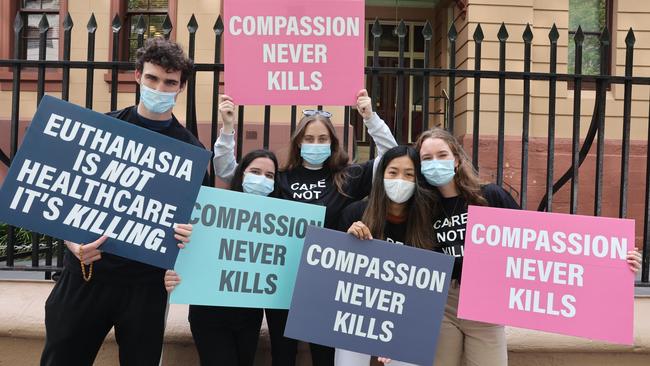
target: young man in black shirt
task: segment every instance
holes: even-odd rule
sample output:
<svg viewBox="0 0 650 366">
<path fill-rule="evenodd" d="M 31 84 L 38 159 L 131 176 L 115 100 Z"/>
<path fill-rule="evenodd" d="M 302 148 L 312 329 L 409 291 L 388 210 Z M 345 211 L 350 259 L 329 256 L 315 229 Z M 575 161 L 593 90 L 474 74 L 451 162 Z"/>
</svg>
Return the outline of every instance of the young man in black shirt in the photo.
<svg viewBox="0 0 650 366">
<path fill-rule="evenodd" d="M 136 366 L 159 365 L 163 341 L 167 295 L 163 281 L 165 270 L 99 251 L 106 238 L 102 237 L 94 242 L 83 245 L 66 242 L 67 249 L 64 260 L 64 269 L 45 305 L 46 339 L 40 365 L 92 365 L 97 354 L 109 330 L 114 327 L 116 340 L 119 345 L 119 364 Z M 202 148 L 201 143 L 171 114 L 177 96 L 184 88 L 193 66 L 192 61 L 186 57 L 179 45 L 159 37 L 147 39 L 146 45 L 137 52 L 135 77 L 141 88 L 141 98 L 138 105 L 107 113 L 113 117 Z M 181 224 L 176 229 L 175 238 L 182 242 L 187 242 L 192 226 Z"/>
</svg>

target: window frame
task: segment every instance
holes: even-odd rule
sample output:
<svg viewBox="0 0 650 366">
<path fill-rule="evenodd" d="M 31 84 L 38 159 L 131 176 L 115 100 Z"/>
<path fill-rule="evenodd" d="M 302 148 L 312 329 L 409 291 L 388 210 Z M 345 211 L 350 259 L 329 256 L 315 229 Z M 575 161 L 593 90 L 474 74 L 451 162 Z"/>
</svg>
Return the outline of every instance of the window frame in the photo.
<svg viewBox="0 0 650 366">
<path fill-rule="evenodd" d="M 11 30 L 7 32 L 0 32 L 0 58 L 5 59 L 14 59 L 14 29 L 13 27 L 16 15 L 21 11 L 21 0 L 12 0 L 10 1 L 0 1 L 0 27 Z M 45 78 L 45 92 L 59 92 L 63 89 L 61 83 L 63 74 L 61 69 L 46 69 Z M 23 68 L 21 72 L 21 91 L 37 91 L 37 86 L 38 74 L 36 70 Z M 13 71 L 11 67 L 0 68 L 0 91 L 12 91 Z M 60 0 L 59 9 L 60 35 L 62 34 L 62 24 L 68 11 L 69 0 Z M 62 37 L 59 36 L 58 59 L 61 60 L 63 55 L 63 46 Z"/>
<path fill-rule="evenodd" d="M 613 0 L 605 0 L 605 10 L 606 12 L 605 21 L 609 34 L 610 40 L 609 51 L 606 58 L 606 75 L 612 75 L 612 64 L 614 59 L 615 51 L 613 35 L 613 17 L 614 7 Z M 583 80 L 581 84 L 581 90 L 596 90 L 596 82 L 592 81 L 585 81 Z M 568 35 L 568 42 L 574 42 L 573 36 L 574 37 L 576 30 L 569 29 L 567 33 Z M 569 80 L 567 83 L 567 90 L 575 90 L 575 84 L 574 80 Z M 595 36 L 596 32 L 582 32 L 586 35 Z M 570 62 L 575 62 L 575 58 L 570 61 L 567 56 L 567 73 Z M 611 90 L 611 84 L 608 84 L 607 91 Z M 567 55 L 568 53 L 568 46 L 567 44 Z M 596 33 L 599 37 L 600 33 Z M 575 64 L 574 69 L 575 71 Z"/>
<path fill-rule="evenodd" d="M 120 56 L 122 61 L 129 61 L 130 59 L 129 55 L 130 49 L 130 42 L 135 39 L 130 37 L 131 20 L 136 20 L 138 15 L 143 15 L 148 16 L 157 15 L 159 16 L 168 14 L 171 4 L 171 0 L 169 0 L 168 8 L 165 12 L 153 10 L 139 11 L 126 11 L 124 19 L 125 33 L 125 41 L 121 43 L 120 47 L 123 48 L 119 51 L 121 52 Z"/>
<path fill-rule="evenodd" d="M 126 21 L 128 0 L 110 0 L 110 21 L 112 21 L 117 13 L 122 23 L 122 29 L 120 30 L 118 52 L 117 60 L 124 60 L 125 49 L 128 49 L 129 36 L 127 27 L 128 25 Z M 128 92 L 135 93 L 137 83 L 134 78 L 133 71 L 128 71 L 122 70 L 118 72 L 118 92 Z M 172 29 L 169 40 L 175 41 L 176 37 L 176 31 L 178 27 L 177 17 L 178 13 L 178 4 L 179 0 L 169 0 L 167 13 L 172 23 Z M 108 35 L 109 39 L 108 60 L 113 60 L 113 35 L 111 30 Z M 111 84 L 112 78 L 111 71 L 107 71 L 104 75 L 104 79 L 107 84 Z"/>
<path fill-rule="evenodd" d="M 120 44 L 118 48 L 119 55 L 118 60 L 124 60 L 123 55 L 126 49 L 128 49 L 129 31 L 127 21 L 128 10 L 127 5 L 128 0 L 111 0 L 110 9 L 110 19 L 111 23 L 116 14 L 118 15 L 122 23 L 122 27 L 119 38 Z M 168 9 L 167 14 L 168 14 L 173 26 L 170 35 L 170 40 L 175 41 L 176 37 L 176 32 L 178 25 L 177 23 L 178 5 L 179 0 L 169 0 Z M 113 36 L 112 32 L 109 32 L 109 60 L 113 60 Z"/>
<path fill-rule="evenodd" d="M 65 16 L 61 11 L 61 4 L 66 0 L 59 0 L 59 10 L 47 9 L 31 9 L 22 7 L 23 0 L 18 0 L 20 4 L 18 7 L 17 11 L 22 17 L 24 25 L 21 40 L 21 54 L 20 59 L 27 60 L 27 39 L 35 39 L 33 38 L 27 38 L 26 32 L 27 28 L 27 19 L 29 15 L 40 15 L 44 14 L 49 15 L 59 15 L 59 37 L 55 39 L 59 40 L 57 61 L 61 60 L 63 53 L 63 49 L 61 33 L 63 20 Z M 37 41 L 41 37 L 36 37 Z M 42 4 L 43 0 L 39 0 Z M 51 23 L 49 27 L 53 27 Z"/>
</svg>

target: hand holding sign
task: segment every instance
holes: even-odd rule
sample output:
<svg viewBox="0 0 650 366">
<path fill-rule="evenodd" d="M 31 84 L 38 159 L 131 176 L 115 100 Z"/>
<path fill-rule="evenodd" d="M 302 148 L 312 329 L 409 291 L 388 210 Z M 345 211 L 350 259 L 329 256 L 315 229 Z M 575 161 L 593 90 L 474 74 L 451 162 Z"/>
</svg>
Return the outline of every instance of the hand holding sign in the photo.
<svg viewBox="0 0 650 366">
<path fill-rule="evenodd" d="M 638 250 L 639 249 L 635 247 L 633 251 L 628 251 L 627 255 L 626 260 L 629 265 L 631 270 L 635 273 L 637 273 L 641 268 L 642 259 L 641 254 Z"/>
<path fill-rule="evenodd" d="M 69 251 L 75 255 L 75 257 L 87 265 L 92 263 L 101 259 L 101 252 L 98 248 L 109 238 L 106 236 L 102 236 L 95 241 L 85 244 L 79 244 L 67 241 L 65 243 Z M 175 232 L 174 237 L 181 242 L 177 244 L 180 249 L 185 248 L 185 244 L 189 242 L 192 230 L 192 224 L 177 224 L 174 230 Z"/>
<path fill-rule="evenodd" d="M 177 224 L 175 228 L 175 233 L 174 237 L 181 242 L 177 244 L 180 250 L 185 248 L 185 244 L 189 243 L 193 227 L 191 224 Z M 165 287 L 168 292 L 171 292 L 180 282 L 180 277 L 175 272 L 171 270 L 167 270 L 164 277 Z"/>
<path fill-rule="evenodd" d="M 165 289 L 166 287 L 167 292 L 172 292 L 177 285 L 180 284 L 181 280 L 180 276 L 174 271 L 172 270 L 167 270 L 164 277 Z"/>
<path fill-rule="evenodd" d="M 235 114 L 235 105 L 231 97 L 227 95 L 221 95 L 219 98 L 219 111 L 224 124 L 223 129 L 224 133 L 228 133 L 229 134 L 234 132 L 234 124 L 236 119 Z"/>
<path fill-rule="evenodd" d="M 372 235 L 369 228 L 362 222 L 361 221 L 357 221 L 352 224 L 346 233 L 354 235 L 357 238 L 361 240 L 373 240 Z"/>
<path fill-rule="evenodd" d="M 191 233 L 193 228 L 191 224 L 177 224 L 174 229 L 175 234 L 174 235 L 175 238 L 180 241 L 177 245 L 182 250 L 185 246 L 190 240 Z"/>
<path fill-rule="evenodd" d="M 357 109 L 360 114 L 364 120 L 370 119 L 373 113 L 372 106 L 372 101 L 368 94 L 367 89 L 361 89 L 357 94 Z"/>
<path fill-rule="evenodd" d="M 77 258 L 85 264 L 88 265 L 100 259 L 101 259 L 101 251 L 97 248 L 105 242 L 108 237 L 107 236 L 103 236 L 98 239 L 90 243 L 86 244 L 79 244 L 66 241 L 66 245 L 70 252 L 74 254 Z"/>
</svg>

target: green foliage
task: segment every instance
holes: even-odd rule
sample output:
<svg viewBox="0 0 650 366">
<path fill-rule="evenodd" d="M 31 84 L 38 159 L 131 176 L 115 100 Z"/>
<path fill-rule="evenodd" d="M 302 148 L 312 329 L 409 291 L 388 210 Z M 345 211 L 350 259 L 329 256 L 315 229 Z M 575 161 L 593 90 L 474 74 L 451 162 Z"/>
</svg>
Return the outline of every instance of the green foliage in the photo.
<svg viewBox="0 0 650 366">
<path fill-rule="evenodd" d="M 606 24 L 606 0 L 569 0 L 569 31 L 576 31 L 579 25 L 585 33 L 585 37 L 583 45 L 582 74 L 589 75 L 598 75 L 600 72 L 600 50 L 599 36 L 595 34 L 589 34 L 589 32 L 600 33 Z M 570 38 L 568 44 L 568 73 L 575 73 L 575 44 L 572 38 L 574 34 L 570 34 Z"/>
<path fill-rule="evenodd" d="M 569 5 L 569 29 L 575 31 L 580 24 L 584 32 L 600 32 L 606 23 L 606 0 L 570 0 Z"/>
<path fill-rule="evenodd" d="M 14 252 L 16 254 L 31 252 L 32 248 L 32 236 L 31 232 L 22 228 L 14 228 L 15 241 Z M 6 254 L 6 250 L 9 240 L 9 225 L 4 223 L 0 223 L 0 257 L 5 256 Z M 45 237 L 41 236 L 39 239 L 39 245 L 43 250 L 45 243 Z M 56 247 L 56 242 L 52 245 Z"/>
<path fill-rule="evenodd" d="M 19 228 L 15 228 L 14 232 L 16 237 L 15 243 L 18 245 L 28 244 L 31 243 L 31 233 L 25 229 Z M 8 231 L 9 225 L 4 223 L 0 223 L 0 246 L 5 247 L 7 244 L 9 239 L 8 235 L 9 235 Z"/>
</svg>

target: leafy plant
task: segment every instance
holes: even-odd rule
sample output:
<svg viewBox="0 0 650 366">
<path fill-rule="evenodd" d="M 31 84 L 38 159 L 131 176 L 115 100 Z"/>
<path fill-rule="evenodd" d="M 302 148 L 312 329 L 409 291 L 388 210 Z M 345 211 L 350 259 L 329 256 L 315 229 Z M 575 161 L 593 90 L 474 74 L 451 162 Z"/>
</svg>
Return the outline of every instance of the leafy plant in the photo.
<svg viewBox="0 0 650 366">
<path fill-rule="evenodd" d="M 26 229 L 14 227 L 14 232 L 15 237 L 14 246 L 14 254 L 28 253 L 32 251 L 32 233 Z M 6 256 L 6 251 L 9 241 L 9 225 L 5 223 L 0 223 L 0 257 Z M 39 236 L 39 246 L 42 251 L 45 247 L 46 241 L 44 236 Z M 53 243 L 53 247 L 56 247 L 57 243 Z"/>
</svg>

